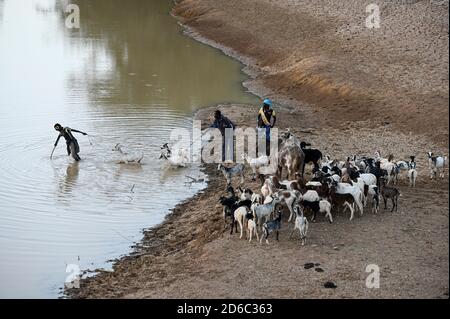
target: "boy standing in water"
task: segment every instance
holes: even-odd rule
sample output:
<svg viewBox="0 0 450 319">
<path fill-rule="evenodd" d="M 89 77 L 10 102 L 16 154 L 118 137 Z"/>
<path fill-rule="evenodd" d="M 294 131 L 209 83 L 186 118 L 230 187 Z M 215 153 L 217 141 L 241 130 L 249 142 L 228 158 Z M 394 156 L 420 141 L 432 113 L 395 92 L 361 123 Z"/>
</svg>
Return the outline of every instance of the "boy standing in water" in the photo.
<svg viewBox="0 0 450 319">
<path fill-rule="evenodd" d="M 62 135 L 65 138 L 66 142 L 68 155 L 72 155 L 72 157 L 76 160 L 74 161 L 79 161 L 81 159 L 78 154 L 80 151 L 79 145 L 77 140 L 76 139 L 72 134 L 72 132 L 81 133 L 79 134 L 87 135 L 87 133 L 66 127 L 63 128 L 60 124 L 56 123 L 54 126 L 55 130 L 59 132 L 58 138 L 57 139 L 54 145 L 56 147 Z"/>
</svg>

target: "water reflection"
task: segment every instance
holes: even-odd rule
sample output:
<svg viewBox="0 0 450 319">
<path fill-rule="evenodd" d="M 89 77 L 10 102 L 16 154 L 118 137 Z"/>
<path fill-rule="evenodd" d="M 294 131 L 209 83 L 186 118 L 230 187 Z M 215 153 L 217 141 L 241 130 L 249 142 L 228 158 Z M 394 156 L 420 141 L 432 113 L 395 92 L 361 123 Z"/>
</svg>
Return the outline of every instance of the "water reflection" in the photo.
<svg viewBox="0 0 450 319">
<path fill-rule="evenodd" d="M 76 184 L 78 178 L 79 172 L 79 163 L 77 162 L 72 162 L 67 165 L 66 173 L 63 180 L 60 184 L 60 193 L 64 195 L 64 197 L 71 194 L 72 191 Z"/>
<path fill-rule="evenodd" d="M 113 0 L 79 0 L 70 2 L 79 6 L 81 14 L 81 29 L 64 29 L 66 34 L 71 40 L 71 47 L 81 45 L 84 55 L 76 55 L 85 60 L 84 69 L 86 83 L 89 88 L 89 99 L 98 102 L 117 105 L 124 104 L 145 105 L 149 102 L 170 105 L 172 109 L 183 110 L 193 110 L 199 107 L 224 101 L 235 102 L 242 102 L 243 96 L 241 86 L 243 75 L 239 73 L 240 65 L 225 58 L 222 63 L 217 63 L 217 57 L 213 49 L 206 55 L 204 45 L 192 41 L 181 34 L 180 29 L 169 14 L 172 1 L 131 0 L 127 1 Z M 75 75 L 66 80 L 72 85 L 76 84 L 79 77 Z M 120 116 L 124 115 L 121 107 L 115 108 Z M 248 101 L 255 101 L 251 95 L 243 98 Z M 234 81 L 222 81 L 221 78 L 234 78 Z M 61 19 L 66 18 L 62 14 Z"/>
</svg>

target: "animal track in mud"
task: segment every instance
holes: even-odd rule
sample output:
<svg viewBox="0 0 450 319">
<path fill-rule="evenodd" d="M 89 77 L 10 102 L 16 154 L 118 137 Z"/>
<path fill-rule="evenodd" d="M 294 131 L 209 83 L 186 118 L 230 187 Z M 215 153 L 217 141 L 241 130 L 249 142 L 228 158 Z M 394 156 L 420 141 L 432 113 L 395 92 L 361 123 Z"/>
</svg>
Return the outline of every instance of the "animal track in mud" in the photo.
<svg viewBox="0 0 450 319">
<path fill-rule="evenodd" d="M 308 269 L 315 268 L 313 269 L 317 272 L 323 272 L 325 271 L 321 268 L 317 266 L 320 266 L 320 263 L 305 263 L 304 265 L 304 269 Z"/>
<path fill-rule="evenodd" d="M 318 267 L 316 267 L 315 270 L 317 272 L 324 272 L 324 270 L 322 268 Z"/>
<path fill-rule="evenodd" d="M 304 269 L 310 269 L 314 267 L 314 263 L 305 263 L 304 265 Z"/>
<path fill-rule="evenodd" d="M 335 283 L 328 281 L 324 283 L 324 287 L 329 289 L 333 289 L 337 288 L 337 285 Z"/>
</svg>

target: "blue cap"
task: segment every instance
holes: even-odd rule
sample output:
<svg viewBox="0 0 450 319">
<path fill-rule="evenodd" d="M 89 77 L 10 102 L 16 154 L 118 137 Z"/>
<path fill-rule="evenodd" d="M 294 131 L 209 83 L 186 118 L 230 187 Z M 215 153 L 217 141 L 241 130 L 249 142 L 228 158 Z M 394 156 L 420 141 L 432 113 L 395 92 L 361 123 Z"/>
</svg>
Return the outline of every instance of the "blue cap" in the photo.
<svg viewBox="0 0 450 319">
<path fill-rule="evenodd" d="M 270 108 L 272 105 L 272 101 L 270 99 L 266 98 L 265 100 L 264 98 L 263 104 L 265 104 L 269 106 Z"/>
</svg>

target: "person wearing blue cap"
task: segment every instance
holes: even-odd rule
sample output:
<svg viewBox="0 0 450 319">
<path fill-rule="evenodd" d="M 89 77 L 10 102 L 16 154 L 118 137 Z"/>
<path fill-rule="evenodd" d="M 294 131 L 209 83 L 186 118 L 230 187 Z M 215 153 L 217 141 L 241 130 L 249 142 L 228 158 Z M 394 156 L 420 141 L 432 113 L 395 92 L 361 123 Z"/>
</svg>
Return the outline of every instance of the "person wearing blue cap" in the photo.
<svg viewBox="0 0 450 319">
<path fill-rule="evenodd" d="M 266 138 L 266 155 L 270 155 L 270 129 L 274 127 L 276 122 L 276 114 L 272 107 L 272 103 L 270 99 L 266 98 L 263 102 L 263 106 L 260 109 L 258 115 L 258 127 L 261 128 L 265 128 Z"/>
</svg>

